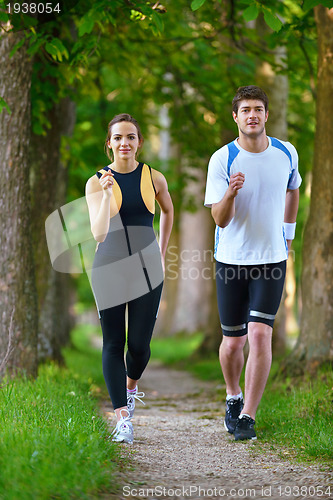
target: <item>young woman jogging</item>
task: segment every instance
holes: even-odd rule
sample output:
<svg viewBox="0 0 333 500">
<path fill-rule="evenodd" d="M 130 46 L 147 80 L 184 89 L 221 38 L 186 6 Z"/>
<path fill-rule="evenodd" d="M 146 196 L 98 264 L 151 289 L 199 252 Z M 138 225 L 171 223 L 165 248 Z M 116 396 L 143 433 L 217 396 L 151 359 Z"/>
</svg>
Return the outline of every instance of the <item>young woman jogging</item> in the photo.
<svg viewBox="0 0 333 500">
<path fill-rule="evenodd" d="M 114 117 L 109 124 L 105 146 L 112 163 L 98 172 L 89 179 L 86 185 L 86 194 L 93 236 L 98 241 L 91 277 L 91 282 L 99 313 L 103 336 L 103 347 L 102 360 L 104 377 L 117 419 L 117 424 L 113 434 L 113 441 L 133 443 L 133 434 L 132 419 L 136 399 L 142 398 L 143 394 L 138 393 L 137 383 L 146 368 L 150 355 L 150 343 L 158 311 L 163 285 L 164 260 L 173 222 L 173 206 L 165 177 L 147 164 L 137 160 L 137 153 L 143 142 L 143 138 L 137 121 L 129 114 L 122 114 Z M 159 238 L 158 244 L 153 228 L 155 199 L 161 208 Z M 124 355 L 126 340 L 126 313 L 127 315 L 127 351 L 125 360 Z"/>
</svg>

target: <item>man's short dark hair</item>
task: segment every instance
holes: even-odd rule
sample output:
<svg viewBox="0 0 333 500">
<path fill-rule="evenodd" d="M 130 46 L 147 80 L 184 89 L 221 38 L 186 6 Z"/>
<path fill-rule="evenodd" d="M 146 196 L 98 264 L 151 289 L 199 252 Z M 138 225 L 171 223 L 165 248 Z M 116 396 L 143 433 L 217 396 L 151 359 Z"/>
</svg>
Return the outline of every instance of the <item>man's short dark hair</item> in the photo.
<svg viewBox="0 0 333 500">
<path fill-rule="evenodd" d="M 232 104 L 232 110 L 236 115 L 238 111 L 239 103 L 243 100 L 259 100 L 263 102 L 265 107 L 265 112 L 269 111 L 268 110 L 268 106 L 269 102 L 268 98 L 266 94 L 260 87 L 253 85 L 239 87 L 233 99 Z"/>
</svg>

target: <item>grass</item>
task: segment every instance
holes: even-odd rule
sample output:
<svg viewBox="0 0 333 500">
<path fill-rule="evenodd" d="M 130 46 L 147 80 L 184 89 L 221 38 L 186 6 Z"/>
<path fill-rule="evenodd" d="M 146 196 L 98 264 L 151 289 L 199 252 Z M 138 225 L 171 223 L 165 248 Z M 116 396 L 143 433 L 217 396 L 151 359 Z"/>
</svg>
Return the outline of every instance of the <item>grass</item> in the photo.
<svg viewBox="0 0 333 500">
<path fill-rule="evenodd" d="M 3 380 L 0 387 L 0 422 L 1 428 L 0 451 L 0 498 L 5 500 L 96 499 L 105 494 L 116 492 L 120 461 L 119 449 L 109 440 L 109 430 L 105 421 L 99 413 L 99 398 L 107 397 L 101 366 L 101 352 L 90 348 L 90 338 L 93 327 L 88 325 L 76 328 L 72 335 L 73 345 L 64 351 L 67 368 L 61 368 L 53 364 L 41 365 L 37 380 L 18 378 L 11 380 Z M 331 463 L 333 446 L 332 420 L 333 372 L 328 369 L 322 372 L 315 379 L 306 378 L 296 383 L 292 380 L 280 380 L 274 377 L 279 365 L 275 363 L 257 415 L 257 425 L 261 440 L 265 441 L 296 458 L 313 460 L 317 458 L 324 464 Z M 201 342 L 202 334 L 197 334 L 189 337 L 181 335 L 166 339 L 154 338 L 152 344 L 152 357 L 172 366 L 188 369 L 203 380 L 211 380 L 221 387 L 222 380 L 217 354 L 206 360 L 192 361 L 191 356 Z"/>
<path fill-rule="evenodd" d="M 99 383 L 101 369 L 100 354 L 88 349 L 85 332 L 77 330 L 74 334 L 74 348 L 64 351 L 68 368 L 60 368 L 53 364 L 41 365 L 37 380 L 18 378 L 11 380 L 3 380 L 0 389 L 0 414 L 1 428 L 0 451 L 0 497 L 7 500 L 86 499 L 99 498 L 99 493 L 115 491 L 119 458 L 119 453 L 109 437 L 110 433 L 106 423 L 99 413 L 98 402 L 94 394 Z"/>
<path fill-rule="evenodd" d="M 283 380 L 277 377 L 280 362 L 276 360 L 273 364 L 270 376 L 256 418 L 258 434 L 260 433 L 260 441 L 277 445 L 286 455 L 290 454 L 301 460 L 313 460 L 318 459 L 323 463 L 332 463 L 333 457 L 333 368 L 327 368 L 319 373 L 316 378 L 305 377 L 301 380 Z M 201 379 L 214 381 L 219 387 L 223 381 L 217 353 L 208 359 L 199 361 L 191 359 L 191 355 L 199 345 L 202 337 L 199 333 L 192 336 L 176 336 L 171 339 L 165 338 L 155 338 L 152 342 L 152 356 L 169 365 L 188 370 Z M 241 383 L 244 388 L 243 377 Z"/>
<path fill-rule="evenodd" d="M 265 439 L 286 446 L 291 452 L 301 458 L 314 459 L 320 459 L 324 461 L 333 461 L 333 452 L 333 370 L 327 368 L 318 373 L 316 378 L 305 377 L 301 380 L 283 380 L 274 378 L 274 371 L 278 370 L 278 364 L 274 363 L 272 374 L 258 411 L 258 422 Z"/>
<path fill-rule="evenodd" d="M 92 335 L 100 336 L 100 328 L 95 329 L 92 325 L 87 324 L 78 326 L 72 331 L 71 335 L 72 345 L 68 348 L 64 348 L 63 353 L 65 358 L 66 364 L 75 375 L 75 376 L 86 379 L 90 385 L 90 393 L 97 398 L 108 398 L 108 395 L 104 380 L 102 369 L 102 360 L 100 351 L 91 347 L 91 339 Z"/>
</svg>

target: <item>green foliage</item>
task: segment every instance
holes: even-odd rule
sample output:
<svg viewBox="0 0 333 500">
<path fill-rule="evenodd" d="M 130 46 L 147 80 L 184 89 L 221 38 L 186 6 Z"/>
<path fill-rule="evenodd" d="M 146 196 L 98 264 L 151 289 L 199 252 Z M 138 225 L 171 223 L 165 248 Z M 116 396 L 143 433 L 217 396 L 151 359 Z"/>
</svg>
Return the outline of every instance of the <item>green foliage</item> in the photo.
<svg viewBox="0 0 333 500">
<path fill-rule="evenodd" d="M 118 112 L 128 112 L 137 118 L 147 139 L 139 158 L 166 173 L 177 213 L 188 209 L 195 211 L 203 200 L 187 196 L 185 188 L 193 176 L 193 168 L 206 170 L 210 155 L 237 133 L 231 114 L 230 103 L 237 87 L 255 82 L 258 63 L 266 61 L 276 73 L 286 73 L 289 81 L 289 107 L 288 111 L 289 139 L 298 149 L 301 175 L 305 179 L 312 166 L 315 113 L 316 57 L 317 50 L 316 33 L 313 11 L 314 2 L 306 0 L 303 4 L 287 0 L 283 2 L 243 0 L 233 10 L 230 3 L 222 0 L 166 2 L 166 9 L 157 3 L 138 0 L 135 4 L 121 0 L 99 0 L 92 2 L 82 0 L 69 12 L 54 21 L 28 29 L 15 49 L 27 42 L 27 54 L 35 59 L 31 91 L 33 133 L 44 135 L 50 126 L 49 114 L 55 103 L 67 96 L 76 102 L 77 121 L 72 138 L 63 139 L 61 149 L 64 161 L 69 167 L 69 200 L 83 196 L 85 183 L 90 176 L 109 162 L 103 149 L 108 121 Z M 162 127 L 159 114 L 162 108 L 167 111 L 170 122 L 169 131 L 171 135 L 170 158 L 162 160 L 152 142 L 158 142 Z M 273 31 L 262 37 L 248 21 L 256 18 L 261 12 Z M 273 51 L 278 46 L 287 46 L 287 63 L 285 67 L 275 62 Z M 79 277 L 82 301 L 88 299 L 88 292 L 85 281 Z M 295 248 L 299 249 L 304 220 L 299 217 L 297 239 Z M 301 188 L 303 197 L 306 184 L 304 180 Z"/>
<path fill-rule="evenodd" d="M 282 25 L 282 23 L 276 15 L 275 15 L 269 10 L 263 7 L 264 18 L 267 25 L 274 31 L 278 31 L 281 29 Z"/>
<path fill-rule="evenodd" d="M 78 23 L 78 33 L 79 37 L 81 37 L 86 34 L 90 34 L 92 31 L 95 24 L 95 19 L 90 11 L 87 14 L 82 17 Z"/>
<path fill-rule="evenodd" d="M 173 364 L 183 360 L 187 360 L 190 356 L 198 347 L 202 341 L 204 335 L 200 332 L 193 335 L 187 336 L 181 333 L 171 338 L 159 338 L 153 337 L 151 345 L 152 358 L 158 359 L 167 364 Z M 177 348 L 174 348 L 176 344 Z"/>
<path fill-rule="evenodd" d="M 63 56 L 65 59 L 69 59 L 69 55 L 67 50 L 59 38 L 53 38 L 45 44 L 45 48 L 46 52 L 50 54 L 55 61 L 63 62 Z"/>
<path fill-rule="evenodd" d="M 257 18 L 259 14 L 260 11 L 257 5 L 255 3 L 251 5 L 244 10 L 243 15 L 244 19 L 248 22 Z"/>
<path fill-rule="evenodd" d="M 203 200 L 183 194 L 192 174 L 182 164 L 206 170 L 210 155 L 237 132 L 231 114 L 230 104 L 237 86 L 255 82 L 258 61 L 267 61 L 276 73 L 287 73 L 289 81 L 289 106 L 288 111 L 289 139 L 298 150 L 300 171 L 303 178 L 302 197 L 306 186 L 307 173 L 312 169 L 313 141 L 315 126 L 314 73 L 316 65 L 316 33 L 313 11 L 303 12 L 300 5 L 288 0 L 284 2 L 243 2 L 233 14 L 222 2 L 215 1 L 205 4 L 194 12 L 187 0 L 167 4 L 167 11 L 163 16 L 163 30 L 157 37 L 151 27 L 152 17 L 146 9 L 136 9 L 124 23 L 117 12 L 113 13 L 118 28 L 114 30 L 111 23 L 101 30 L 98 24 L 76 41 L 70 53 L 73 63 L 66 75 L 77 75 L 70 80 L 76 91 L 73 97 L 77 103 L 77 123 L 73 136 L 68 142 L 69 158 L 70 199 L 83 196 L 86 179 L 109 162 L 104 152 L 104 143 L 108 122 L 117 113 L 128 112 L 137 118 L 147 139 L 139 158 L 166 173 L 177 213 L 188 209 L 195 211 Z M 278 14 L 285 20 L 280 30 L 260 38 L 253 26 L 245 24 L 244 13 L 259 12 Z M 169 160 L 161 160 L 151 144 L 158 136 L 162 128 L 159 113 L 162 106 L 167 110 L 170 122 L 171 156 Z M 296 262 L 297 278 L 300 274 L 300 257 L 301 237 L 307 211 L 305 206 L 298 219 L 297 240 L 293 243 L 297 254 Z M 280 45 L 288 45 L 286 67 L 276 64 L 272 51 Z M 90 297 L 85 281 L 79 277 L 79 283 L 84 283 L 81 296 Z M 92 53 L 87 60 L 81 55 L 88 52 Z M 76 25 L 81 26 L 82 19 L 76 19 Z"/>
<path fill-rule="evenodd" d="M 71 346 L 63 350 L 66 363 L 71 372 L 75 374 L 75 378 L 79 380 L 82 379 L 87 380 L 90 385 L 89 392 L 94 394 L 95 396 L 107 398 L 108 397 L 102 371 L 102 365 L 101 352 L 91 347 L 91 339 L 93 334 L 97 337 L 101 335 L 101 331 L 99 326 L 94 326 L 87 324 L 76 326 L 71 333 Z"/>
<path fill-rule="evenodd" d="M 1 97 L 0 98 L 0 114 L 4 108 L 5 109 L 6 109 L 9 114 L 11 114 L 11 110 L 6 101 Z"/>
<path fill-rule="evenodd" d="M 191 4 L 191 7 L 193 11 L 197 10 L 207 1 L 205 0 L 193 0 Z"/>
<path fill-rule="evenodd" d="M 243 10 L 242 15 L 246 22 L 253 20 L 257 18 L 260 12 L 263 12 L 265 21 L 268 26 L 274 31 L 278 31 L 282 28 L 282 23 L 275 13 L 279 10 L 279 3 L 275 3 L 272 8 L 266 4 L 269 2 L 260 2 L 257 0 L 251 2 L 251 0 L 243 0 L 242 4 L 251 4 Z M 197 10 L 205 4 L 206 0 L 192 0 L 191 7 L 193 11 Z"/>
<path fill-rule="evenodd" d="M 6 11 L 5 5 L 6 7 L 5 1 L 1 0 L 0 3 L 0 25 L 4 25 L 8 23 L 9 19 L 8 13 Z"/>
<path fill-rule="evenodd" d="M 303 7 L 302 7 L 304 11 L 307 11 L 311 9 L 320 4 L 328 8 L 332 8 L 333 5 L 332 0 L 304 0 Z"/>
<path fill-rule="evenodd" d="M 157 359 L 164 364 L 189 371 L 194 375 L 203 380 L 210 381 L 217 381 L 221 382 L 222 375 L 218 357 L 218 353 L 212 353 L 211 357 L 203 359 L 197 357 L 196 352 L 203 339 L 203 334 L 199 332 L 190 335 L 179 331 L 179 333 L 171 337 L 160 338 L 153 337 L 151 344 L 152 359 Z"/>
<path fill-rule="evenodd" d="M 53 498 L 73 498 L 87 499 L 101 490 L 115 491 L 115 465 L 118 458 L 114 445 L 108 437 L 109 433 L 106 423 L 99 414 L 95 400 L 90 396 L 91 384 L 88 379 L 89 375 L 89 366 L 85 365 L 85 371 L 81 370 L 79 377 L 72 371 L 52 365 L 41 366 L 37 380 L 18 379 L 3 381 L 0 391 L 1 440 L 0 445 L 0 498 L 29 500 L 33 498 L 39 500 Z"/>
</svg>

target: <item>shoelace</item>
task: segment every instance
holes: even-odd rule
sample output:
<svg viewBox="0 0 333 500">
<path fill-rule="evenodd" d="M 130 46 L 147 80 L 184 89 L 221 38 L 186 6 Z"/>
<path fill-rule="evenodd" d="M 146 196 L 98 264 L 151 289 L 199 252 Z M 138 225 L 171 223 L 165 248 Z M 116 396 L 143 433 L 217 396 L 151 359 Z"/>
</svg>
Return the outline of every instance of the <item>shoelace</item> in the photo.
<svg viewBox="0 0 333 500">
<path fill-rule="evenodd" d="M 120 415 L 121 413 L 121 417 L 120 419 L 117 423 L 115 428 L 112 433 L 111 436 L 116 436 L 120 431 L 123 432 L 125 431 L 126 433 L 130 432 L 130 428 L 127 423 L 128 422 L 130 422 L 130 418 L 128 410 L 121 410 Z M 122 413 L 124 411 L 126 412 L 126 416 L 123 416 Z"/>
<path fill-rule="evenodd" d="M 255 425 L 255 420 L 252 419 L 252 418 L 247 415 L 243 415 L 242 418 L 239 419 L 238 422 L 239 427 L 246 427 L 248 426 L 253 427 L 254 423 Z M 242 425 L 243 424 L 245 425 Z"/>
<path fill-rule="evenodd" d="M 229 412 L 233 418 L 238 417 L 239 408 L 241 404 L 241 400 L 240 399 L 234 400 L 236 399 L 229 399 L 228 402 L 228 410 Z"/>
<path fill-rule="evenodd" d="M 130 410 L 132 410 L 134 405 L 134 401 L 131 398 L 136 399 L 142 403 L 144 406 L 145 404 L 145 403 L 141 398 L 145 397 L 145 393 L 144 392 L 140 392 L 132 393 L 129 392 L 127 393 L 128 397 L 127 405 Z"/>
</svg>

